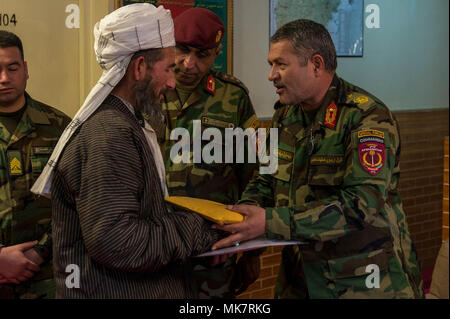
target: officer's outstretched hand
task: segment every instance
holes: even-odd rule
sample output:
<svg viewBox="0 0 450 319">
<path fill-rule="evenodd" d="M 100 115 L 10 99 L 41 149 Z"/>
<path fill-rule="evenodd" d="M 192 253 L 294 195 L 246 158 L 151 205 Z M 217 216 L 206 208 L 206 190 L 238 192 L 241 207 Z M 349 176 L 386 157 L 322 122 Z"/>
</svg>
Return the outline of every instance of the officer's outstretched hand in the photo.
<svg viewBox="0 0 450 319">
<path fill-rule="evenodd" d="M 238 223 L 227 225 L 213 225 L 212 228 L 222 230 L 231 233 L 231 235 L 217 242 L 212 246 L 211 250 L 214 250 L 234 245 L 238 243 L 259 237 L 265 233 L 266 219 L 266 214 L 265 209 L 257 206 L 243 205 L 230 205 L 226 208 L 244 215 L 244 221 Z"/>
</svg>

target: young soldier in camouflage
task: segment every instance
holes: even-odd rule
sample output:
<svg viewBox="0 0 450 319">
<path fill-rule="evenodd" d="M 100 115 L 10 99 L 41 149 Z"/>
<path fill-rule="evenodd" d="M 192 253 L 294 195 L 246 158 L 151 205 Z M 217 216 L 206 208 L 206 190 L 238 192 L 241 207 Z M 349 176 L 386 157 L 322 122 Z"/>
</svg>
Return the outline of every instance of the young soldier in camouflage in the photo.
<svg viewBox="0 0 450 319">
<path fill-rule="evenodd" d="M 203 163 L 193 163 L 191 154 L 191 162 L 175 164 L 171 161 L 170 150 L 177 141 L 170 141 L 170 133 L 176 128 L 184 128 L 189 131 L 192 145 L 193 127 L 193 120 L 200 120 L 202 131 L 208 128 L 217 128 L 221 130 L 223 139 L 222 154 L 229 150 L 225 150 L 225 128 L 257 129 L 259 123 L 246 88 L 243 83 L 234 77 L 211 69 L 214 60 L 220 54 L 222 47 L 221 43 L 225 30 L 224 26 L 219 17 L 209 10 L 201 8 L 190 8 L 174 19 L 176 46 L 176 64 L 175 69 L 176 89 L 166 94 L 163 108 L 165 115 L 165 128 L 160 130 L 159 139 L 165 163 L 168 189 L 171 196 L 187 196 L 207 199 L 227 204 L 236 204 L 256 168 L 256 163 L 231 164 L 226 162 L 209 164 Z M 230 281 L 234 272 L 236 255 L 221 265 L 211 267 L 205 259 L 195 267 L 201 298 L 225 297 L 230 298 L 234 296 L 233 289 L 238 288 L 242 291 L 257 278 L 259 272 L 250 271 L 244 276 L 245 280 L 236 280 L 230 289 Z M 259 262 L 258 255 L 246 254 L 238 267 L 252 266 Z M 243 149 L 247 155 L 247 144 Z M 232 149 L 236 150 L 235 144 Z"/>
<path fill-rule="evenodd" d="M 398 191 L 399 174 L 400 140 L 398 125 L 392 113 L 379 99 L 364 90 L 341 79 L 335 73 L 337 65 L 336 52 L 329 33 L 322 25 L 308 20 L 297 20 L 284 26 L 272 37 L 268 61 L 271 66 L 269 80 L 273 81 L 280 98 L 271 126 L 279 129 L 278 171 L 272 175 L 260 175 L 249 183 L 238 206 L 232 208 L 248 216 L 244 222 L 219 228 L 234 233 L 227 238 L 215 244 L 214 249 L 263 235 L 269 238 L 302 240 L 304 245 L 284 247 L 276 293 L 279 298 L 304 298 L 304 278 L 306 279 L 307 293 L 310 298 L 423 298 L 419 264 Z"/>
<path fill-rule="evenodd" d="M 55 294 L 51 259 L 52 255 L 51 220 L 51 205 L 49 200 L 43 197 L 38 197 L 30 192 L 31 187 L 45 165 L 60 135 L 70 120 L 65 114 L 51 107 L 32 99 L 25 91 L 28 74 L 27 65 L 24 61 L 22 43 L 16 35 L 6 31 L 0 31 L 0 298 L 53 298 Z"/>
</svg>

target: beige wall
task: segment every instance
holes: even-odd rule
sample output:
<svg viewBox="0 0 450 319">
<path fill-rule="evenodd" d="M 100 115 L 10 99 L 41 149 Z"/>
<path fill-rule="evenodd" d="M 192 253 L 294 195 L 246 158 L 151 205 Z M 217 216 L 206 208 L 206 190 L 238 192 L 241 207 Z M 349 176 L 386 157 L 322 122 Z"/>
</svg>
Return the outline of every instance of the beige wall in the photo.
<svg viewBox="0 0 450 319">
<path fill-rule="evenodd" d="M 11 23 L 7 26 L 1 25 L 0 29 L 7 30 L 15 33 L 23 40 L 25 59 L 28 64 L 30 78 L 27 84 L 27 90 L 31 96 L 60 110 L 73 117 L 89 92 L 90 89 L 101 75 L 101 70 L 96 62 L 93 50 L 93 28 L 96 22 L 109 12 L 114 9 L 114 0 L 0 0 L 1 13 L 15 14 L 17 22 L 15 26 Z M 66 27 L 66 18 L 71 13 L 66 13 L 66 8 L 70 3 L 78 6 L 80 10 L 80 28 L 74 28 L 70 29 Z"/>
</svg>

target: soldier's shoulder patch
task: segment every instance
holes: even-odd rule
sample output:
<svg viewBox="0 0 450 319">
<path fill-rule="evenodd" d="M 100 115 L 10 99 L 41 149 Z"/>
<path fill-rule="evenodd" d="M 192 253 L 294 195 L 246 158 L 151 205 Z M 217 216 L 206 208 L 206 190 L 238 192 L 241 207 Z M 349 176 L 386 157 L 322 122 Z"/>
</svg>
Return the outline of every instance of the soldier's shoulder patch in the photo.
<svg viewBox="0 0 450 319">
<path fill-rule="evenodd" d="M 385 139 L 384 132 L 378 130 L 370 129 L 365 129 L 367 130 L 362 130 L 358 131 L 358 138 L 360 139 L 366 137 L 375 137 L 381 139 L 383 139 L 383 144 L 384 142 L 384 137 Z"/>
<path fill-rule="evenodd" d="M 358 143 L 358 152 L 360 163 L 363 169 L 371 175 L 377 175 L 385 165 L 385 137 L 384 132 L 377 130 L 369 129 L 364 130 L 357 131 Z"/>
<path fill-rule="evenodd" d="M 247 87 L 237 78 L 231 75 L 217 71 L 212 71 L 213 76 L 224 82 L 236 85 L 237 86 L 244 90 L 247 95 L 249 94 L 249 91 Z"/>
</svg>

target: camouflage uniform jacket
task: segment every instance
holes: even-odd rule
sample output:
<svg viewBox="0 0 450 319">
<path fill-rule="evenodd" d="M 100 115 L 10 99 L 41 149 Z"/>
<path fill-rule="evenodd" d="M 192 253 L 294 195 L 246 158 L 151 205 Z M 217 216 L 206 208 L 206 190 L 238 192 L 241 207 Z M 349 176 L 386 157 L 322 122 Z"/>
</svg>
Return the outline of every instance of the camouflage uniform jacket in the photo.
<svg viewBox="0 0 450 319">
<path fill-rule="evenodd" d="M 163 110 L 165 115 L 165 126 L 163 130 L 159 130 L 158 138 L 165 163 L 168 191 L 171 196 L 187 196 L 212 200 L 226 204 L 233 204 L 237 202 L 257 167 L 257 163 L 248 163 L 246 156 L 243 163 L 236 164 L 236 143 L 233 143 L 233 163 L 224 163 L 225 151 L 229 152 L 232 149 L 225 149 L 225 129 L 230 128 L 234 129 L 239 128 L 243 129 L 252 128 L 257 129 L 259 123 L 249 96 L 247 88 L 237 79 L 229 75 L 214 71 L 210 71 L 201 81 L 188 98 L 183 105 L 176 91 L 171 91 L 166 94 Z M 193 260 L 194 266 L 194 276 L 198 285 L 199 298 L 234 298 L 230 285 L 234 273 L 235 255 L 224 263 L 215 267 L 211 267 L 208 260 L 199 259 Z M 201 132 L 208 128 L 218 128 L 223 136 L 220 147 L 222 151 L 222 162 L 207 164 L 202 159 L 201 163 L 194 163 L 193 156 L 193 120 L 201 120 Z M 190 163 L 173 163 L 170 158 L 170 152 L 176 141 L 170 141 L 170 133 L 177 128 L 187 129 L 190 135 Z M 202 150 L 209 141 L 201 141 Z M 248 144 L 244 144 L 244 155 L 248 150 Z"/>
<path fill-rule="evenodd" d="M 251 177 L 257 165 L 253 163 L 232 164 L 224 162 L 220 163 L 194 163 L 192 154 L 193 120 L 200 120 L 202 132 L 209 127 L 221 129 L 222 137 L 222 158 L 225 156 L 225 147 L 225 128 L 252 128 L 256 129 L 259 125 L 246 87 L 237 78 L 212 70 L 208 76 L 207 74 L 182 106 L 176 91 L 171 91 L 166 94 L 163 110 L 165 115 L 165 127 L 162 134 L 158 134 L 166 169 L 167 183 L 170 195 L 187 196 L 212 200 L 227 204 L 235 204 L 239 199 L 241 194 Z M 191 141 L 190 154 L 190 163 L 173 163 L 170 158 L 170 150 L 177 141 L 170 141 L 171 131 L 176 128 L 186 128 L 189 132 Z M 202 141 L 202 150 L 205 145 L 210 141 Z M 247 143 L 244 147 L 245 154 L 247 154 Z M 235 157 L 236 148 L 234 143 L 233 150 Z"/>
<path fill-rule="evenodd" d="M 15 289 L 17 294 L 24 295 L 31 281 L 35 282 L 48 279 L 53 277 L 51 262 L 52 245 L 51 234 L 51 201 L 43 197 L 39 197 L 31 193 L 30 189 L 45 165 L 66 125 L 70 122 L 70 118 L 61 112 L 49 106 L 34 100 L 26 93 L 26 108 L 13 135 L 0 122 L 0 237 L 0 246 L 9 246 L 35 240 L 39 241 L 39 251 L 45 262 L 41 266 L 41 271 L 34 276 L 30 281 L 20 285 L 0 285 L 0 291 Z"/>
<path fill-rule="evenodd" d="M 271 126 L 279 129 L 278 171 L 272 175 L 260 175 L 249 183 L 240 203 L 255 204 L 266 208 L 266 236 L 270 238 L 305 241 L 304 245 L 284 247 L 276 293 L 280 298 L 297 298 L 302 287 L 295 287 L 303 266 L 309 297 L 314 298 L 418 298 L 423 296 L 419 264 L 398 191 L 399 173 L 400 139 L 398 125 L 393 115 L 381 101 L 369 93 L 335 76 L 331 85 L 314 119 L 307 125 L 301 106 L 281 106 L 275 111 Z M 380 288 L 368 288 L 365 284 L 372 272 L 369 265 L 377 265 L 379 269 Z"/>
</svg>

